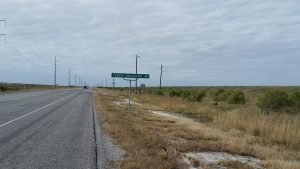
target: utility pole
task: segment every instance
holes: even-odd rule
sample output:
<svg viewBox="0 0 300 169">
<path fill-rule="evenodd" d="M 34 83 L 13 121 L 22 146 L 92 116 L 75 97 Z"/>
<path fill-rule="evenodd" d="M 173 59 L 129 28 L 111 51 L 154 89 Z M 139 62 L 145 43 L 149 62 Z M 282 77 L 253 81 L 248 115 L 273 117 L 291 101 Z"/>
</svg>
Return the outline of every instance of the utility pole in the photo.
<svg viewBox="0 0 300 169">
<path fill-rule="evenodd" d="M 136 55 L 136 77 L 138 73 L 138 58 L 140 58 L 140 56 Z M 138 78 L 136 78 L 135 85 L 135 92 L 137 95 L 137 82 Z"/>
<path fill-rule="evenodd" d="M 71 76 L 71 72 L 69 67 L 69 88 L 71 85 L 71 80 L 70 82 L 71 78 L 70 80 Z"/>
<path fill-rule="evenodd" d="M 113 91 L 115 88 L 115 81 L 113 77 Z"/>
<path fill-rule="evenodd" d="M 54 75 L 54 87 L 55 89 L 57 84 L 56 79 L 56 74 L 57 64 L 56 55 L 55 57 L 54 64 L 55 68 Z"/>
<path fill-rule="evenodd" d="M 75 72 L 75 88 L 77 84 L 77 76 Z"/>
<path fill-rule="evenodd" d="M 160 85 L 159 90 L 161 91 L 162 77 L 163 68 L 163 64 L 161 64 L 161 68 L 160 77 Z"/>
<path fill-rule="evenodd" d="M 107 77 L 106 79 L 106 89 L 107 87 Z"/>
</svg>

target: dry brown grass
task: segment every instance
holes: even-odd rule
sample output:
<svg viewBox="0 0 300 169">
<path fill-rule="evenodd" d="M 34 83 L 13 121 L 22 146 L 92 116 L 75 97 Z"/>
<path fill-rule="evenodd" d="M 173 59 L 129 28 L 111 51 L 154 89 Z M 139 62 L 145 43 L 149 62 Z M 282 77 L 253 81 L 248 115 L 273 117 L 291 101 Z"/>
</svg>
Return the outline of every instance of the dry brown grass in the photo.
<svg viewBox="0 0 300 169">
<path fill-rule="evenodd" d="M 240 162 L 236 161 L 223 161 L 219 163 L 221 164 L 228 169 L 237 169 L 235 168 L 244 169 L 253 169 L 253 167 L 248 166 Z"/>
<path fill-rule="evenodd" d="M 133 106 L 133 112 L 129 113 L 126 111 L 126 107 L 113 104 L 113 101 L 119 101 L 121 97 L 122 93 L 107 94 L 107 92 L 98 91 L 95 95 L 96 107 L 100 115 L 105 131 L 127 152 L 120 168 L 183 168 L 187 167 L 180 161 L 181 157 L 180 153 L 194 151 L 222 151 L 236 154 L 253 156 L 262 159 L 267 168 L 278 169 L 278 168 L 291 169 L 299 168 L 300 153 L 296 146 L 300 144 L 285 137 L 298 139 L 299 133 L 289 132 L 296 125 L 298 119 L 292 122 L 287 121 L 273 130 L 272 125 L 265 123 L 273 122 L 275 126 L 281 121 L 271 115 L 265 118 L 261 121 L 254 121 L 250 116 L 241 117 L 235 113 L 237 110 L 231 107 L 214 108 L 210 109 L 210 100 L 202 103 L 190 103 L 177 98 L 172 98 L 150 95 L 134 98 L 144 105 L 142 106 Z M 147 111 L 150 109 L 162 109 L 162 108 L 173 112 L 188 111 L 192 114 L 200 118 L 199 114 L 209 116 L 215 120 L 211 123 L 201 123 L 190 120 L 176 120 L 155 116 Z M 258 131 L 262 134 L 255 134 L 255 127 L 264 128 L 264 132 Z M 228 164 L 233 168 L 239 168 L 237 164 Z M 274 144 L 274 140 L 282 140 L 278 144 Z M 289 133 L 284 136 L 278 137 L 284 132 Z M 250 118 L 250 122 L 244 124 L 243 122 Z M 226 109 L 226 114 L 219 114 Z M 267 134 L 272 131 L 277 131 L 277 133 Z M 290 119 L 287 115 L 285 118 Z M 281 131 L 284 127 L 286 129 Z"/>
<path fill-rule="evenodd" d="M 252 135 L 262 137 L 266 142 L 270 142 L 272 144 L 281 144 L 293 149 L 300 149 L 300 115 L 290 114 L 281 114 L 277 113 L 269 114 L 263 114 L 255 105 L 255 99 L 257 94 L 248 93 L 248 101 L 246 105 L 229 105 L 225 103 L 221 103 L 218 107 L 213 105 L 214 102 L 207 96 L 201 103 L 195 102 L 189 102 L 179 98 L 173 98 L 166 96 L 158 96 L 149 94 L 137 95 L 136 99 L 147 105 L 154 105 L 171 112 L 179 113 L 197 120 L 201 122 L 210 122 L 212 121 L 221 128 L 225 127 L 229 129 L 234 128 L 247 132 Z"/>
<path fill-rule="evenodd" d="M 293 149 L 298 149 L 300 145 L 300 121 L 299 116 L 290 115 L 286 114 L 272 114 L 264 115 L 260 113 L 242 112 L 237 110 L 233 110 L 225 113 L 222 113 L 215 117 L 215 122 L 222 126 L 230 127 L 236 128 L 247 132 L 255 136 L 258 136 L 264 138 L 265 142 L 270 142 L 270 144 L 281 144 Z"/>
<path fill-rule="evenodd" d="M 115 98 L 113 96 L 96 94 L 95 99 L 97 112 L 100 112 L 100 114 L 104 129 L 126 152 L 121 168 L 125 169 L 152 168 L 181 168 L 179 163 L 176 162 L 177 154 L 173 153 L 170 148 L 166 139 L 164 138 L 163 133 L 158 132 L 159 126 L 165 125 L 166 126 L 171 125 L 175 122 L 171 121 L 152 118 L 146 118 L 142 115 L 145 113 L 128 113 L 125 107 L 114 106 L 112 102 Z"/>
</svg>

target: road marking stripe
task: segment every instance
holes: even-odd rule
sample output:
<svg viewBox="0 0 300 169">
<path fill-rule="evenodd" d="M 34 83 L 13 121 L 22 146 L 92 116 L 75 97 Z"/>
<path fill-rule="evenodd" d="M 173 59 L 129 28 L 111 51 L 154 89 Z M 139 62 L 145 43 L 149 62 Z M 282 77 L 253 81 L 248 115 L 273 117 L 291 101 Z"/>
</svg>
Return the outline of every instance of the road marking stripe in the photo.
<svg viewBox="0 0 300 169">
<path fill-rule="evenodd" d="M 39 108 L 31 112 L 21 116 L 10 121 L 0 125 L 0 128 L 5 126 L 11 123 L 21 119 L 25 117 L 41 110 L 54 104 L 71 96 L 71 95 L 64 97 L 60 99 L 49 104 Z"/>
</svg>

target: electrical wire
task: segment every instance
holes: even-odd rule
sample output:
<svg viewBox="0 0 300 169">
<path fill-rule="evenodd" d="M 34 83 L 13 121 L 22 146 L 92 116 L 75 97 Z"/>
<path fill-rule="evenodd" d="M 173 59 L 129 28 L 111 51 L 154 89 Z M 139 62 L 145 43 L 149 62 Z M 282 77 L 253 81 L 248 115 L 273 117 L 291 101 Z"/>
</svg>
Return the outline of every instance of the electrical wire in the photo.
<svg viewBox="0 0 300 169">
<path fill-rule="evenodd" d="M 206 24 L 202 25 L 201 28 L 207 27 L 209 25 L 213 23 L 217 20 L 234 12 L 235 11 L 248 4 L 251 0 L 248 0 L 240 4 L 234 8 L 227 12 L 222 15 L 219 16 L 215 18 Z"/>
<path fill-rule="evenodd" d="M 34 56 L 47 63 L 51 62 L 52 60 L 47 59 L 40 56 L 36 51 L 29 47 L 29 46 L 33 46 L 27 42 L 28 43 L 24 43 L 27 41 L 25 40 L 21 36 L 19 36 L 15 35 L 17 34 L 21 34 L 18 32 L 20 32 L 18 28 L 15 27 L 13 28 L 8 25 L 7 26 L 7 30 L 17 42 L 18 44 L 22 46 L 28 50 L 30 50 L 32 56 Z M 24 40 L 22 41 L 20 41 L 20 38 L 20 37 Z M 62 70 L 65 71 L 67 71 L 67 69 Z M 55 64 L 50 64 L 53 65 Z"/>
<path fill-rule="evenodd" d="M 213 12 L 217 9 L 221 7 L 226 1 L 227 0 L 224 0 L 219 3 L 213 8 L 209 10 L 208 11 L 206 14 L 201 16 L 202 17 L 208 16 L 209 14 Z"/>
<path fill-rule="evenodd" d="M 30 57 L 24 54 L 12 45 L 10 43 L 6 42 L 7 43 L 3 43 L 5 44 L 4 47 L 6 47 L 7 50 L 11 52 L 15 52 L 13 53 L 18 54 L 27 58 L 26 61 L 27 61 L 37 66 L 44 68 L 45 67 L 41 65 L 32 60 Z"/>
<path fill-rule="evenodd" d="M 17 36 L 12 30 L 8 25 L 6 29 L 8 33 L 8 35 L 11 35 L 16 41 L 19 45 L 26 49 L 30 51 L 32 56 L 34 56 L 44 61 L 49 62 L 49 60 L 46 60 L 46 59 L 42 57 L 30 48 L 29 45 L 28 45 L 23 41 L 22 41 L 17 37 L 21 37 L 19 36 Z"/>
</svg>

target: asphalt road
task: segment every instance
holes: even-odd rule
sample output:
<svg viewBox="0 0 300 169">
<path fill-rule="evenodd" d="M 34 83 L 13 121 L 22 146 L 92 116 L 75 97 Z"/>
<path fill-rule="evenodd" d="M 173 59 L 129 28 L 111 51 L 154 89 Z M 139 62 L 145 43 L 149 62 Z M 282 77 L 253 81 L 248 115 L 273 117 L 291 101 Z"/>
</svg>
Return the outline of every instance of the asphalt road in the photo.
<svg viewBox="0 0 300 169">
<path fill-rule="evenodd" d="M 96 168 L 96 156 L 95 145 L 94 126 L 92 106 L 92 93 L 87 90 L 81 90 L 61 90 L 41 91 L 17 93 L 5 94 L 0 94 L 0 168 L 10 169 L 14 168 L 21 169 L 37 168 L 74 169 L 81 169 Z"/>
</svg>

